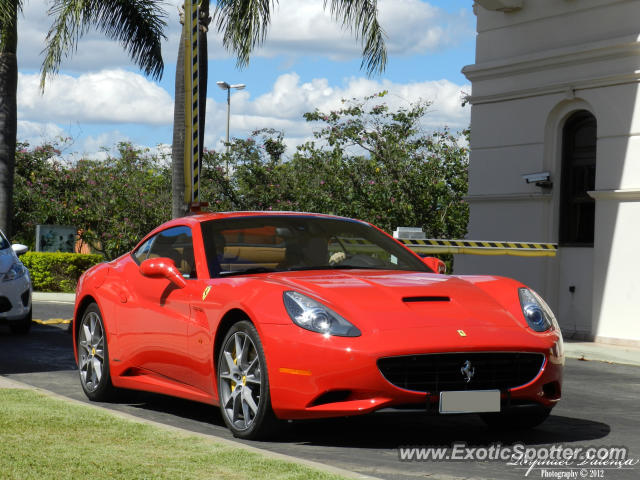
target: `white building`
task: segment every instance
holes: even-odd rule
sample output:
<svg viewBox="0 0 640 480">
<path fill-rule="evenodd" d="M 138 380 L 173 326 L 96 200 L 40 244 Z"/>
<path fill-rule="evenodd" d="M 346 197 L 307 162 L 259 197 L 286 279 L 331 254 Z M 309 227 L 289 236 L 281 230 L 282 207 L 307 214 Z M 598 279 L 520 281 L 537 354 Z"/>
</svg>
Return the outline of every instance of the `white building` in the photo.
<svg viewBox="0 0 640 480">
<path fill-rule="evenodd" d="M 566 336 L 620 344 L 640 344 L 640 103 L 638 90 L 640 78 L 640 0 L 477 0 L 474 5 L 477 21 L 476 63 L 462 70 L 472 83 L 471 146 L 468 199 L 471 209 L 468 238 L 478 240 L 503 240 L 559 243 L 558 255 L 554 258 L 493 257 L 462 255 L 456 257 L 456 273 L 484 272 L 514 277 L 539 290 L 554 309 Z M 527 182 L 524 175 L 549 171 L 551 186 Z"/>
</svg>

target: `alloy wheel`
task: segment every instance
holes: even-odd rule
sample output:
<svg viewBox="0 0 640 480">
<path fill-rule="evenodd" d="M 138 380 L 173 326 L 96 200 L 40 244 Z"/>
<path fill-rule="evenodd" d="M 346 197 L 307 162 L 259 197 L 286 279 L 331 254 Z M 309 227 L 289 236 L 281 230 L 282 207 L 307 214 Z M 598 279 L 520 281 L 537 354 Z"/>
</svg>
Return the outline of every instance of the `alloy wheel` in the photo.
<svg viewBox="0 0 640 480">
<path fill-rule="evenodd" d="M 221 406 L 230 422 L 239 430 L 245 430 L 251 427 L 258 414 L 262 395 L 262 382 L 260 358 L 255 344 L 248 334 L 242 331 L 237 331 L 228 338 L 223 348 L 220 370 Z"/>
<path fill-rule="evenodd" d="M 99 315 L 95 312 L 89 312 L 83 319 L 80 326 L 78 346 L 79 366 L 80 374 L 83 385 L 88 392 L 93 392 L 99 387 L 104 371 L 105 353 L 104 344 L 105 340 L 103 327 Z"/>
</svg>

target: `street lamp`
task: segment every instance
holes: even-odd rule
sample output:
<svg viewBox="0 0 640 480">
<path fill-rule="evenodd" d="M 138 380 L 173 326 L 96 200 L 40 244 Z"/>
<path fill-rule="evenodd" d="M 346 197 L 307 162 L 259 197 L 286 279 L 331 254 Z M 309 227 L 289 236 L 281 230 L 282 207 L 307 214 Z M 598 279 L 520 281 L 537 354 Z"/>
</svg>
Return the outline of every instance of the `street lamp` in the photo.
<svg viewBox="0 0 640 480">
<path fill-rule="evenodd" d="M 235 89 L 240 90 L 244 89 L 246 86 L 245 84 L 235 84 L 231 85 L 226 82 L 222 81 L 218 81 L 217 84 L 220 88 L 227 91 L 227 119 L 226 132 L 226 136 L 227 152 L 229 149 L 229 137 L 230 115 L 230 93 L 231 89 Z"/>
</svg>

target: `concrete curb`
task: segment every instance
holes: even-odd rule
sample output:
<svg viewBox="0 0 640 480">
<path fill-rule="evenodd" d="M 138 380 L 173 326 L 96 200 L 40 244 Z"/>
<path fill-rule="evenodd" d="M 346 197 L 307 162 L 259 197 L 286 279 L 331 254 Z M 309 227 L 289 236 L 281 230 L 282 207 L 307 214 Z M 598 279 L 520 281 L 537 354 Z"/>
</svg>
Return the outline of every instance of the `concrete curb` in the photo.
<svg viewBox="0 0 640 480">
<path fill-rule="evenodd" d="M 317 470 L 355 480 L 383 480 L 379 478 L 304 459 L 263 449 L 213 435 L 196 432 L 138 417 L 127 413 L 109 409 L 96 404 L 87 403 L 57 394 L 53 392 L 10 379 L 0 375 L 0 388 L 26 389 L 36 391 L 50 397 L 70 403 L 104 411 L 121 418 L 138 423 L 150 425 L 168 431 L 187 436 L 195 436 L 232 448 L 236 448 L 261 455 L 270 459 L 279 460 L 301 465 Z"/>
<path fill-rule="evenodd" d="M 46 292 L 32 292 L 32 300 L 41 302 L 62 303 L 66 303 L 75 304 L 75 293 Z"/>
<path fill-rule="evenodd" d="M 640 366 L 640 348 L 604 344 L 593 342 L 579 342 L 565 341 L 564 345 L 565 355 L 568 358 L 589 361 L 599 361 L 609 363 Z"/>
</svg>

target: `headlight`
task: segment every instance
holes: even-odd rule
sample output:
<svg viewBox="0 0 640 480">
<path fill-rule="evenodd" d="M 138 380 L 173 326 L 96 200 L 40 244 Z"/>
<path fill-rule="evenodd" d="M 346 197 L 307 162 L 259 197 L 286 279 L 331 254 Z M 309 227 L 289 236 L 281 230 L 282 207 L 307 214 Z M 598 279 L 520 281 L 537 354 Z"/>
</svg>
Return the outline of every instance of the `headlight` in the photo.
<svg viewBox="0 0 640 480">
<path fill-rule="evenodd" d="M 519 288 L 519 298 L 523 314 L 529 326 L 536 332 L 543 332 L 553 328 L 559 330 L 558 324 L 552 311 L 537 293 L 527 288 Z"/>
<path fill-rule="evenodd" d="M 284 305 L 289 315 L 295 324 L 303 328 L 314 332 L 336 336 L 353 337 L 361 336 L 361 332 L 353 325 L 332 310 L 320 303 L 300 293 L 293 291 L 288 291 L 283 294 Z"/>
<path fill-rule="evenodd" d="M 11 281 L 19 278 L 26 274 L 27 269 L 22 263 L 18 261 L 19 262 L 15 262 L 5 274 L 3 280 L 4 281 Z"/>
</svg>

